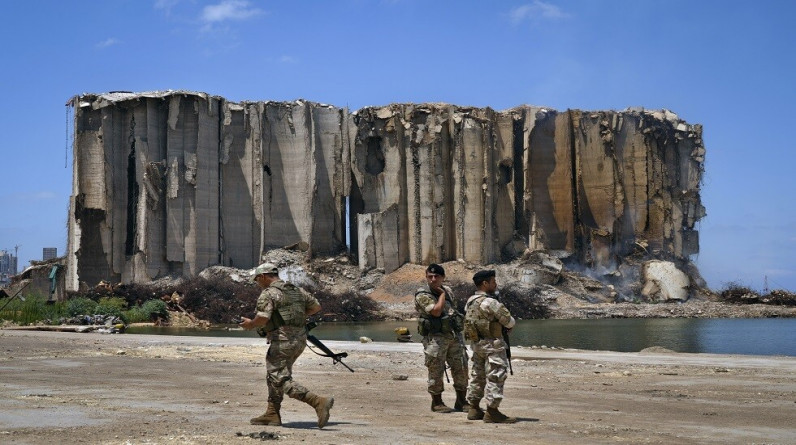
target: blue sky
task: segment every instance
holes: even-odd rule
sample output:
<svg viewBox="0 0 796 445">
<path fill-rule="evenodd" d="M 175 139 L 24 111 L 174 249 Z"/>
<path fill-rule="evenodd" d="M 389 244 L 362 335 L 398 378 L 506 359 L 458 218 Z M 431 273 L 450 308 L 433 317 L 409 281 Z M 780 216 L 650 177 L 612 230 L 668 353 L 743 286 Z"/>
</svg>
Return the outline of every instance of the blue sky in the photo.
<svg viewBox="0 0 796 445">
<path fill-rule="evenodd" d="M 299 98 L 353 108 L 397 102 L 442 102 L 504 109 L 523 104 L 590 110 L 623 109 L 632 106 L 672 110 L 688 122 L 703 124 L 707 157 L 702 199 L 709 215 L 700 223 L 701 253 L 694 258 L 710 287 L 717 289 L 732 281 L 762 290 L 767 276 L 769 287 L 796 290 L 796 209 L 794 205 L 796 146 L 788 132 L 796 123 L 792 107 L 796 102 L 796 2 L 782 1 L 484 1 L 362 0 L 314 1 L 175 0 L 33 1 L 3 2 L 0 87 L 6 100 L 1 121 L 0 249 L 12 251 L 19 244 L 20 268 L 41 257 L 43 247 L 56 247 L 65 254 L 68 200 L 71 190 L 71 141 L 67 141 L 65 103 L 73 95 L 89 92 L 183 89 L 206 92 L 235 100 L 291 100 Z"/>
</svg>

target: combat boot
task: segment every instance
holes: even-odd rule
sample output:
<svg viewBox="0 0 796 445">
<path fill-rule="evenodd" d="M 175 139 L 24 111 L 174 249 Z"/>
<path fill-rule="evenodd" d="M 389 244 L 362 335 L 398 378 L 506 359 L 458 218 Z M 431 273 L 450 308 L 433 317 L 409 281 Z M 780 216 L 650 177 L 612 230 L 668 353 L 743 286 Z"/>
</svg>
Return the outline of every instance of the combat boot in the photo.
<svg viewBox="0 0 796 445">
<path fill-rule="evenodd" d="M 456 390 L 456 400 L 454 406 L 454 410 L 461 412 L 469 412 L 470 406 L 466 398 L 466 391 Z"/>
<path fill-rule="evenodd" d="M 496 408 L 487 407 L 483 420 L 486 423 L 514 423 L 518 420 L 516 418 L 507 416 L 502 413 Z"/>
<path fill-rule="evenodd" d="M 334 403 L 334 398 L 331 397 L 327 398 L 308 392 L 301 400 L 314 408 L 318 418 L 318 427 L 323 428 L 328 422 L 330 415 L 330 411 Z"/>
<path fill-rule="evenodd" d="M 432 396 L 431 412 L 444 413 L 449 413 L 453 411 L 453 410 L 444 404 L 441 394 L 433 395 Z"/>
<path fill-rule="evenodd" d="M 263 415 L 250 419 L 250 424 L 255 425 L 260 425 L 281 426 L 280 408 L 280 404 L 276 403 L 269 402 L 268 404 L 267 411 Z"/>
<path fill-rule="evenodd" d="M 484 417 L 484 411 L 480 407 L 480 399 L 469 403 L 469 408 L 467 418 L 469 420 L 482 420 Z"/>
</svg>

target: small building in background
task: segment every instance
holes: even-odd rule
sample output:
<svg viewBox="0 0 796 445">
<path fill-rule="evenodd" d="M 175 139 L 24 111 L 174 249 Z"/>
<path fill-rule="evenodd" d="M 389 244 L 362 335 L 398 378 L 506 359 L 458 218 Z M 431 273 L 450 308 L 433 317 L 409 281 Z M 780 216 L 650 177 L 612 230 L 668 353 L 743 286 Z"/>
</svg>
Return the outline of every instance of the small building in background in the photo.
<svg viewBox="0 0 796 445">
<path fill-rule="evenodd" d="M 15 292 L 24 288 L 20 293 L 24 298 L 41 298 L 48 302 L 62 301 L 66 299 L 65 279 L 66 275 L 66 257 L 57 257 L 46 261 L 31 261 L 31 265 L 26 268 L 25 270 L 13 277 L 13 281 L 10 285 L 11 290 Z"/>
<path fill-rule="evenodd" d="M 42 260 L 45 261 L 52 259 L 57 257 L 57 248 L 55 247 L 47 247 L 43 248 Z"/>
</svg>

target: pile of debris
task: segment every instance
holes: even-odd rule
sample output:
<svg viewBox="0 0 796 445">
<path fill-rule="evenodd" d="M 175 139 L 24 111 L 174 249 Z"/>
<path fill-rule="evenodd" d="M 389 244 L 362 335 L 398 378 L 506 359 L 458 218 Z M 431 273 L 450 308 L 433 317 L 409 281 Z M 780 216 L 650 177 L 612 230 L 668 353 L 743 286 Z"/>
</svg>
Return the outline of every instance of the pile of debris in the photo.
<svg viewBox="0 0 796 445">
<path fill-rule="evenodd" d="M 111 315 L 95 314 L 97 315 L 79 315 L 72 317 L 63 317 L 58 319 L 58 324 L 65 325 L 63 324 L 72 325 L 104 325 L 110 327 L 124 325 L 124 323 L 119 316 Z"/>
<path fill-rule="evenodd" d="M 752 316 L 796 316 L 796 298 L 793 293 L 780 290 L 762 296 L 747 288 L 735 286 L 717 295 L 707 289 L 703 280 L 693 264 L 655 258 L 642 251 L 624 258 L 622 263 L 610 269 L 596 270 L 579 265 L 564 251 L 535 251 L 509 263 L 483 266 L 459 260 L 443 263 L 447 273 L 447 282 L 453 289 L 456 306 L 463 312 L 466 299 L 476 291 L 471 276 L 480 268 L 494 268 L 497 272 L 500 298 L 517 319 L 696 316 L 742 316 L 745 310 Z M 307 260 L 305 252 L 293 249 L 273 249 L 262 258 L 279 266 L 281 278 L 313 292 L 324 309 L 316 317 L 322 321 L 359 321 L 404 320 L 415 316 L 413 296 L 416 289 L 424 284 L 424 265 L 406 264 L 389 275 L 378 269 L 362 270 L 345 255 Z M 196 327 L 236 323 L 240 316 L 253 317 L 261 289 L 251 281 L 251 270 L 214 266 L 191 278 L 161 279 L 146 285 L 102 283 L 82 294 L 93 299 L 112 296 L 124 298 L 130 307 L 156 297 L 165 302 L 170 315 L 168 320 L 157 320 L 160 325 Z M 683 303 L 698 302 L 674 311 L 669 303 Z"/>
<path fill-rule="evenodd" d="M 119 316 L 109 315 L 95 314 L 97 315 L 79 315 L 71 317 L 62 317 L 55 321 L 51 320 L 45 320 L 42 324 L 17 327 L 13 328 L 18 329 L 41 330 L 47 331 L 68 332 L 76 332 L 80 333 L 93 332 L 105 334 L 114 334 L 123 333 L 126 326 L 124 322 Z"/>
<path fill-rule="evenodd" d="M 724 302 L 736 304 L 761 304 L 791 306 L 796 306 L 796 294 L 788 291 L 779 289 L 770 291 L 769 293 L 762 295 L 747 287 L 735 283 L 731 283 L 719 294 L 719 298 Z"/>
</svg>

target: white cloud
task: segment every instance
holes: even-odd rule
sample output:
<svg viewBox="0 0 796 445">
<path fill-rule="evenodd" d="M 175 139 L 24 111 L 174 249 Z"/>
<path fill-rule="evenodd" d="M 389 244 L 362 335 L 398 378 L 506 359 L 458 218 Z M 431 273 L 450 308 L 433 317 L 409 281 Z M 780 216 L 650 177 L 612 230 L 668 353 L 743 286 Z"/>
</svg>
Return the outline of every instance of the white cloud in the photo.
<svg viewBox="0 0 796 445">
<path fill-rule="evenodd" d="M 170 15 L 172 8 L 178 4 L 180 0 L 156 0 L 154 7 L 155 9 L 164 10 L 166 15 Z"/>
<path fill-rule="evenodd" d="M 251 7 L 249 2 L 245 0 L 222 0 L 219 4 L 206 6 L 203 8 L 201 20 L 207 24 L 211 24 L 231 20 L 244 20 L 263 13 L 263 11 L 257 8 Z"/>
<path fill-rule="evenodd" d="M 284 55 L 279 58 L 279 62 L 284 63 L 296 63 L 298 60 L 292 56 Z"/>
<path fill-rule="evenodd" d="M 120 43 L 122 42 L 117 39 L 112 37 L 100 42 L 98 42 L 95 46 L 96 48 L 100 48 L 101 49 L 106 48 Z"/>
<path fill-rule="evenodd" d="M 513 9 L 509 13 L 509 17 L 512 23 L 517 24 L 525 20 L 540 19 L 559 19 L 569 17 L 569 15 L 561 10 L 558 6 L 537 0 L 534 0 L 532 3 L 519 6 Z"/>
</svg>

